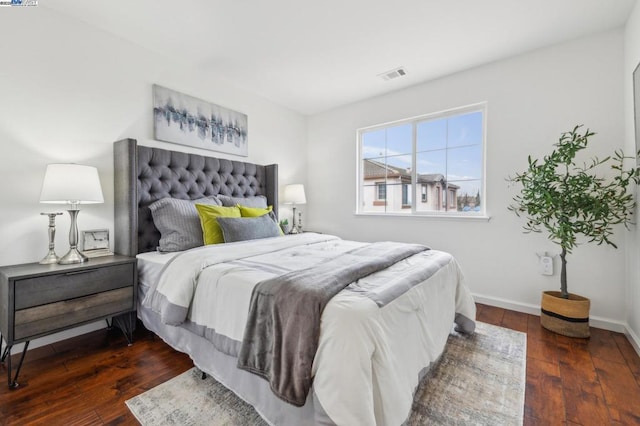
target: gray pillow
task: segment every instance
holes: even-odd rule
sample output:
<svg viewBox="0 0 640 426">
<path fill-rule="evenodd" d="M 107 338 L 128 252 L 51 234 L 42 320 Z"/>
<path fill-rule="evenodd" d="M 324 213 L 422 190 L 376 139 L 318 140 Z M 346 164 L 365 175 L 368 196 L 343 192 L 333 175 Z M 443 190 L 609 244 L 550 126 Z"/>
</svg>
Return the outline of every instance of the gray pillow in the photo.
<svg viewBox="0 0 640 426">
<path fill-rule="evenodd" d="M 218 200 L 219 199 L 223 206 L 228 207 L 234 207 L 238 204 L 247 207 L 252 207 L 267 208 L 267 201 L 266 197 L 261 195 L 257 196 L 242 198 L 244 197 L 232 197 L 224 195 L 217 195 Z"/>
<path fill-rule="evenodd" d="M 149 205 L 156 228 L 160 231 L 161 237 L 159 243 L 159 250 L 162 252 L 168 252 L 181 251 L 204 245 L 203 238 L 203 232 L 201 227 L 200 218 L 194 204 L 221 205 L 220 201 L 215 197 L 210 197 L 193 200 L 188 200 L 169 198 L 160 199 Z"/>
<path fill-rule="evenodd" d="M 231 218 L 218 217 L 217 221 L 222 231 L 225 243 L 265 238 L 280 236 L 280 229 L 274 220 L 268 215 L 264 215 L 259 217 Z"/>
</svg>

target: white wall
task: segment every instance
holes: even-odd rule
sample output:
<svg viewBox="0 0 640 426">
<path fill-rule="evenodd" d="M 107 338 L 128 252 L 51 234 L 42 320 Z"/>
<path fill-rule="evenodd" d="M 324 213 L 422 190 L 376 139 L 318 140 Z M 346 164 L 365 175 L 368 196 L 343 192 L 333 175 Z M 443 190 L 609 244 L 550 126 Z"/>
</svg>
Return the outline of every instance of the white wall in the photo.
<svg viewBox="0 0 640 426">
<path fill-rule="evenodd" d="M 211 155 L 216 153 L 153 141 L 152 108 L 152 84 L 156 83 L 247 114 L 249 119 L 249 158 L 222 154 L 217 156 L 266 164 L 279 162 L 282 185 L 296 181 L 303 183 L 306 176 L 306 119 L 302 116 L 220 81 L 213 81 L 209 76 L 189 67 L 42 7 L 29 8 L 5 8 L 0 15 L 0 151 L 0 265 L 39 261 L 47 252 L 47 218 L 38 214 L 44 211 L 64 211 L 62 206 L 38 204 L 46 164 L 53 162 L 75 162 L 98 167 L 105 197 L 105 204 L 83 206 L 78 219 L 79 229 L 108 228 L 113 231 L 113 171 L 112 142 L 127 137 L 136 138 L 142 144 Z M 56 251 L 61 256 L 68 248 L 69 217 L 67 213 L 57 219 Z"/>
<path fill-rule="evenodd" d="M 543 235 L 523 235 L 521 226 L 524 222 L 506 209 L 516 190 L 506 186 L 505 177 L 525 169 L 527 155 L 541 156 L 549 151 L 562 132 L 582 123 L 599 134 L 592 140 L 592 154 L 605 155 L 623 146 L 625 140 L 622 73 L 624 61 L 623 33 L 620 29 L 519 56 L 314 116 L 309 119 L 308 138 L 309 172 L 308 176 L 309 228 L 336 234 L 351 239 L 372 241 L 389 239 L 422 243 L 451 252 L 456 256 L 465 272 L 467 283 L 475 294 L 491 298 L 492 302 L 535 312 L 542 290 L 559 288 L 559 274 L 548 277 L 538 274 L 536 252 L 559 252 Z M 423 218 L 404 218 L 355 216 L 356 150 L 356 129 L 381 123 L 476 103 L 488 101 L 487 158 L 487 212 L 491 217 L 490 221 Z M 624 253 L 608 247 L 582 245 L 568 259 L 569 290 L 592 298 L 592 319 L 602 318 L 619 322 L 624 320 L 625 277 Z M 625 236 L 620 233 L 614 240 L 624 245 Z"/>
<path fill-rule="evenodd" d="M 625 56 L 623 80 L 624 84 L 625 130 L 625 151 L 632 152 L 636 151 L 635 137 L 632 73 L 640 62 L 640 3 L 637 3 L 627 23 L 625 33 Z M 640 232 L 640 228 L 636 226 L 627 235 L 627 249 L 626 254 L 627 270 L 626 319 L 629 327 L 628 332 L 640 354 Z M 636 190 L 636 200 L 640 195 L 640 191 Z"/>
</svg>

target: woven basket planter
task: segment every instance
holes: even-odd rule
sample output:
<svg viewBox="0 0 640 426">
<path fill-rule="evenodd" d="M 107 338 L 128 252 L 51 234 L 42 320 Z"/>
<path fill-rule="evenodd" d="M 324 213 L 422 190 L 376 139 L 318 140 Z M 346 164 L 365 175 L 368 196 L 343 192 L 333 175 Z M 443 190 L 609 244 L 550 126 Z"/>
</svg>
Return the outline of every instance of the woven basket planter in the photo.
<svg viewBox="0 0 640 426">
<path fill-rule="evenodd" d="M 560 291 L 546 291 L 542 293 L 541 312 L 541 325 L 545 328 L 556 333 L 571 337 L 586 338 L 590 337 L 589 324 L 590 299 L 573 294 L 569 294 L 569 299 L 562 298 Z"/>
</svg>

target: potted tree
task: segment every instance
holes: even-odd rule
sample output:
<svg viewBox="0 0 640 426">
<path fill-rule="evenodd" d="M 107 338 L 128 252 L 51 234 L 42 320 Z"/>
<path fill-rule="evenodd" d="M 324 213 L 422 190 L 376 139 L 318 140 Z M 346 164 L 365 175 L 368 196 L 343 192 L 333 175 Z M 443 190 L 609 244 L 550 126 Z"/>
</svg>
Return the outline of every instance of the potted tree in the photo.
<svg viewBox="0 0 640 426">
<path fill-rule="evenodd" d="M 508 208 L 517 215 L 526 217 L 525 232 L 546 232 L 550 240 L 560 247 L 561 270 L 560 277 L 560 291 L 543 291 L 541 306 L 541 324 L 546 328 L 557 333 L 573 337 L 589 337 L 589 319 L 590 299 L 567 292 L 567 257 L 578 244 L 578 237 L 582 236 L 586 241 L 617 247 L 611 239 L 615 225 L 622 224 L 628 228 L 635 208 L 635 199 L 628 189 L 631 184 L 640 184 L 638 167 L 625 168 L 624 162 L 626 158 L 622 151 L 616 150 L 613 155 L 600 160 L 596 156 L 586 163 L 576 164 L 576 154 L 587 148 L 589 138 L 595 134 L 587 129 L 584 133 L 580 133 L 580 126 L 576 126 L 571 132 L 563 132 L 553 151 L 541 160 L 528 158 L 528 169 L 507 179 L 522 186 L 521 190 Z M 611 168 L 612 176 L 607 178 L 596 174 L 598 167 L 607 165 Z"/>
</svg>

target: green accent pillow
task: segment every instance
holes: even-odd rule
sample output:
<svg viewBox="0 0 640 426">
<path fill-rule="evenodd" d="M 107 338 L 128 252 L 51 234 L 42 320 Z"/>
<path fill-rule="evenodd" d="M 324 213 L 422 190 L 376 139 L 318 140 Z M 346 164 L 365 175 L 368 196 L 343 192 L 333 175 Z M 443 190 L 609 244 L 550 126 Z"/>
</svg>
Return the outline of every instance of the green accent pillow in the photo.
<svg viewBox="0 0 640 426">
<path fill-rule="evenodd" d="M 224 239 L 222 231 L 217 221 L 217 217 L 230 217 L 241 218 L 239 207 L 227 207 L 199 204 L 195 204 L 196 208 L 200 217 L 201 225 L 203 233 L 203 240 L 205 245 L 224 243 Z"/>
<path fill-rule="evenodd" d="M 267 208 L 255 207 L 248 207 L 238 204 L 237 206 L 240 211 L 241 217 L 259 217 L 268 214 L 272 211 L 272 206 L 268 206 Z"/>
</svg>

